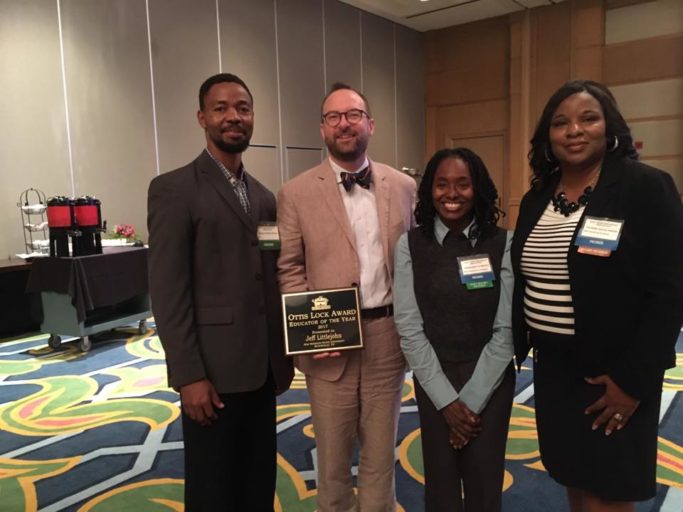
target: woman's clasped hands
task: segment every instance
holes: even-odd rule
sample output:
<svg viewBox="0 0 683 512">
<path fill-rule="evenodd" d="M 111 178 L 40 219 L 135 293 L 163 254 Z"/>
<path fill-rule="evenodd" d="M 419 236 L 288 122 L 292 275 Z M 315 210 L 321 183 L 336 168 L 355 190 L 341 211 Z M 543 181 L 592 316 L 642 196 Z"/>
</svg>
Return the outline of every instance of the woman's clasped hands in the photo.
<svg viewBox="0 0 683 512">
<path fill-rule="evenodd" d="M 454 449 L 462 449 L 475 437 L 481 432 L 480 419 L 479 415 L 475 414 L 465 403 L 459 400 L 455 400 L 447 406 L 441 410 L 445 418 L 449 428 L 449 442 Z"/>
</svg>

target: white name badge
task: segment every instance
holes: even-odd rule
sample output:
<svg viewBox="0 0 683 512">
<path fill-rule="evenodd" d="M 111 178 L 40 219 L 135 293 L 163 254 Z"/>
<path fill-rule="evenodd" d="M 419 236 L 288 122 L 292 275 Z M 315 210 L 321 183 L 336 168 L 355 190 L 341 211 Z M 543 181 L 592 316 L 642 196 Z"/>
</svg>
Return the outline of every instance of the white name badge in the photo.
<svg viewBox="0 0 683 512">
<path fill-rule="evenodd" d="M 259 248 L 262 250 L 280 250 L 280 239 L 278 227 L 275 222 L 262 222 L 257 228 L 257 236 L 259 244 Z"/>
<path fill-rule="evenodd" d="M 604 218 L 599 218 L 586 216 L 577 236 L 575 243 L 578 247 L 578 252 L 585 254 L 590 254 L 598 256 L 607 257 L 618 247 L 620 237 L 624 222 L 623 220 Z"/>
<path fill-rule="evenodd" d="M 479 254 L 470 256 L 457 258 L 461 282 L 469 290 L 481 288 L 491 288 L 495 279 L 495 275 L 488 254 Z"/>
</svg>

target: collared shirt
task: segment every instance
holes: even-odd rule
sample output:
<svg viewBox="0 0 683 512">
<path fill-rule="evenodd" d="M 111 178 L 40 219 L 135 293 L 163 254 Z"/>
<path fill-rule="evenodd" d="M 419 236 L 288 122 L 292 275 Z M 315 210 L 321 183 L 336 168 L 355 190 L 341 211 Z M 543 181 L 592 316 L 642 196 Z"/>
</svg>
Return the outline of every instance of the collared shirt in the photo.
<svg viewBox="0 0 683 512">
<path fill-rule="evenodd" d="M 243 208 L 246 213 L 249 213 L 250 209 L 247 184 L 246 182 L 244 165 L 241 164 L 239 176 L 237 176 L 227 169 L 223 163 L 219 160 L 206 148 L 205 150 L 217 165 L 232 186 L 235 193 Z"/>
<path fill-rule="evenodd" d="M 359 291 L 361 307 L 367 309 L 391 304 L 392 300 L 391 282 L 384 256 L 384 252 L 374 189 L 374 180 L 369 189 L 365 189 L 359 186 L 355 186 L 348 192 L 342 187 L 341 172 L 347 172 L 330 158 L 330 164 L 335 176 L 342 199 L 354 237 L 360 268 L 360 276 Z M 359 171 L 368 165 L 367 157 L 364 163 L 355 172 Z"/>
<path fill-rule="evenodd" d="M 424 331 L 422 318 L 416 299 L 413 286 L 412 260 L 406 232 L 401 236 L 395 248 L 394 271 L 394 317 L 401 339 L 401 347 L 412 370 L 436 408 L 440 410 L 459 398 L 474 412 L 478 414 L 484 409 L 491 396 L 503 379 L 504 371 L 512 360 L 513 348 L 511 317 L 511 307 L 513 287 L 513 276 L 510 255 L 512 232 L 508 232 L 500 273 L 500 297 L 493 325 L 492 337 L 483 348 L 471 377 L 459 393 L 453 387 L 444 373 L 435 352 Z M 449 230 L 437 215 L 434 225 L 434 233 L 437 242 L 441 245 Z M 474 224 L 474 220 L 462 233 L 467 237 Z"/>
</svg>

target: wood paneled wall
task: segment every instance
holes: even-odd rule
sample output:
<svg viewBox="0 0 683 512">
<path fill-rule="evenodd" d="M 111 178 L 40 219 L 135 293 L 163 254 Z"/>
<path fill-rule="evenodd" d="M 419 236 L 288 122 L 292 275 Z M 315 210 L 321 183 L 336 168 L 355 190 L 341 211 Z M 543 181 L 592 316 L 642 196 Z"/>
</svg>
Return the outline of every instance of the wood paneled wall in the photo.
<svg viewBox="0 0 683 512">
<path fill-rule="evenodd" d="M 606 11 L 606 39 L 603 78 L 614 94 L 629 125 L 643 161 L 670 173 L 678 185 L 679 191 L 683 193 L 683 3 L 678 0 L 659 0 L 652 2 L 628 5 Z"/>
<path fill-rule="evenodd" d="M 425 41 L 426 71 L 425 87 L 426 95 L 426 132 L 427 142 L 425 159 L 429 158 L 435 150 L 445 147 L 468 146 L 482 156 L 495 180 L 504 204 L 507 200 L 507 188 L 505 184 L 505 171 L 508 158 L 508 118 L 509 102 L 508 95 L 509 57 L 509 23 L 507 17 L 500 17 L 469 24 L 431 32 L 427 32 Z"/>
<path fill-rule="evenodd" d="M 671 173 L 683 191 L 683 26 L 683 4 L 677 0 L 610 2 L 599 0 L 569 0 L 556 5 L 525 10 L 510 15 L 426 33 L 425 46 L 426 135 L 426 159 L 438 148 L 466 142 L 482 156 L 495 180 L 506 212 L 505 226 L 514 227 L 521 198 L 529 186 L 528 152 L 530 139 L 543 107 L 552 93 L 568 79 L 579 78 L 603 81 L 612 89 L 637 140 L 643 143 L 641 159 Z"/>
</svg>

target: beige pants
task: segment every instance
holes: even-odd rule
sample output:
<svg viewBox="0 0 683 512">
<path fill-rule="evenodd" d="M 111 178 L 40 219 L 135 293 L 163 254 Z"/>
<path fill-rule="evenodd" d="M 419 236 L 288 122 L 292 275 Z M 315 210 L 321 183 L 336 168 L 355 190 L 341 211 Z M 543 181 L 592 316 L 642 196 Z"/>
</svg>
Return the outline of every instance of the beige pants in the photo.
<svg viewBox="0 0 683 512">
<path fill-rule="evenodd" d="M 364 348 L 353 352 L 340 379 L 332 383 L 307 374 L 306 380 L 311 404 L 317 451 L 318 493 L 318 511 L 323 512 L 392 512 L 396 510 L 394 469 L 396 436 L 406 364 L 400 349 L 399 339 L 392 317 L 363 321 Z M 356 440 L 359 444 L 358 496 L 354 495 L 351 471 L 353 450 Z"/>
</svg>

